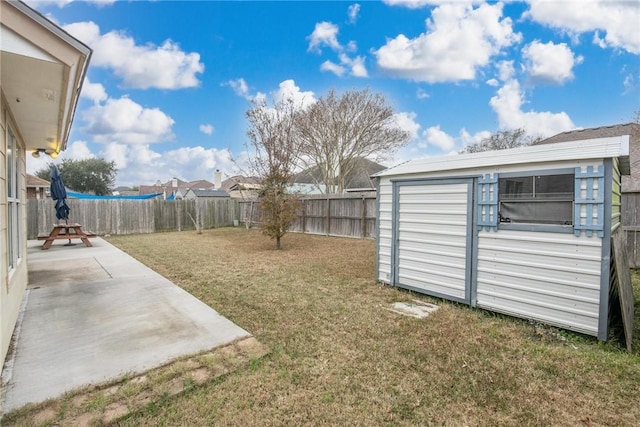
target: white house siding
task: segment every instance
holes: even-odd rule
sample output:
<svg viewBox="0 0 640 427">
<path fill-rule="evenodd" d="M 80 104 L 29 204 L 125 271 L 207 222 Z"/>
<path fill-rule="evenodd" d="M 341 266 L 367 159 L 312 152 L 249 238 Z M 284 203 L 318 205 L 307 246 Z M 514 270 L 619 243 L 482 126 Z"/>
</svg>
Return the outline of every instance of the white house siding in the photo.
<svg viewBox="0 0 640 427">
<path fill-rule="evenodd" d="M 469 183 L 439 183 L 434 181 L 427 183 L 412 183 L 398 186 L 398 270 L 397 285 L 406 286 L 428 293 L 462 300 L 466 300 L 467 280 L 466 262 L 468 246 L 468 209 Z"/>
<path fill-rule="evenodd" d="M 384 283 L 391 283 L 391 258 L 392 236 L 392 209 L 393 205 L 392 196 L 392 183 L 388 180 L 384 180 L 380 182 L 378 194 L 378 204 L 379 208 L 378 217 L 378 280 Z"/>
<path fill-rule="evenodd" d="M 477 283 L 477 306 L 499 312 L 537 320 L 554 325 L 592 335 L 597 335 L 599 310 L 602 239 L 594 235 L 588 238 L 583 234 L 579 237 L 569 234 L 500 230 L 496 232 L 483 231 L 478 234 Z"/>
</svg>

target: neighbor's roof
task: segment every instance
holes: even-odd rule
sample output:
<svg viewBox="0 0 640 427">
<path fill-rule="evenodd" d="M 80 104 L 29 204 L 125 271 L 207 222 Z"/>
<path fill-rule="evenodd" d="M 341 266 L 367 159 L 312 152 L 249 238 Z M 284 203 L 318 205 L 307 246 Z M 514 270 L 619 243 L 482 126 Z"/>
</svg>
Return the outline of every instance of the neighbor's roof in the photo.
<svg viewBox="0 0 640 427">
<path fill-rule="evenodd" d="M 210 182 L 206 180 L 195 180 L 185 184 L 185 187 L 191 188 L 202 189 L 213 189 L 215 186 L 215 184 Z"/>
<path fill-rule="evenodd" d="M 625 135 L 629 135 L 632 142 L 640 137 L 640 124 L 634 123 L 627 123 L 608 126 L 575 130 L 561 133 L 540 141 L 535 144 L 545 144 L 599 138 L 620 136 Z"/>
<path fill-rule="evenodd" d="M 246 184 L 256 185 L 260 187 L 260 179 L 257 177 L 246 177 L 241 175 L 237 175 L 224 180 L 221 184 L 221 189 L 228 191 L 234 189 L 234 186 L 241 184 L 243 185 L 243 189 L 249 189 Z"/>
<path fill-rule="evenodd" d="M 26 186 L 29 187 L 48 187 L 50 186 L 50 182 L 33 175 L 27 173 L 26 178 Z"/>
<path fill-rule="evenodd" d="M 355 165 L 347 175 L 345 181 L 346 185 L 346 189 L 357 188 L 373 188 L 374 186 L 370 179 L 370 176 L 385 169 L 385 166 L 370 160 L 363 157 L 358 157 L 353 159 Z M 319 167 L 314 166 L 295 175 L 292 182 L 299 184 L 308 184 L 321 185 L 325 186 L 326 183 L 322 182 L 322 174 Z"/>
<path fill-rule="evenodd" d="M 383 171 L 373 176 L 388 176 L 452 170 L 468 169 L 486 167 L 557 161 L 564 161 L 619 157 L 623 160 L 620 166 L 623 174 L 629 174 L 629 135 L 620 136 L 529 146 L 502 150 L 444 156 L 432 158 L 415 159 Z"/>
<path fill-rule="evenodd" d="M 190 189 L 189 191 L 193 192 L 195 196 L 200 197 L 230 197 L 230 196 L 227 192 L 223 190 L 205 189 Z"/>
</svg>

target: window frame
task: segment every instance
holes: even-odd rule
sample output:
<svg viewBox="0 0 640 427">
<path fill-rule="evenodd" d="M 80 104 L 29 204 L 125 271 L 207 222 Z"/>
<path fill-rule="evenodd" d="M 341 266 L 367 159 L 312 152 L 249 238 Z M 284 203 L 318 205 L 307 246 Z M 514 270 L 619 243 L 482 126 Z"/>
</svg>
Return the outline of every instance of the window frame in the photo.
<svg viewBox="0 0 640 427">
<path fill-rule="evenodd" d="M 7 194 L 7 219 L 6 217 L 7 235 L 8 274 L 10 278 L 24 257 L 24 249 L 21 236 L 22 234 L 22 213 L 24 208 L 21 196 L 22 191 L 21 178 L 22 174 L 21 155 L 20 145 L 11 126 L 7 126 L 6 135 L 6 150 Z"/>
<path fill-rule="evenodd" d="M 574 192 L 571 202 L 567 199 L 554 199 L 557 201 L 571 203 L 571 224 L 555 224 L 528 222 L 522 222 L 514 223 L 501 221 L 502 195 L 498 190 L 497 200 L 498 216 L 498 230 L 513 230 L 543 232 L 568 233 L 574 233 L 575 190 L 573 186 Z M 517 178 L 533 177 L 534 181 L 536 176 L 563 175 L 569 175 L 573 176 L 572 183 L 575 183 L 575 168 L 559 168 L 555 169 L 536 170 L 517 172 L 499 173 L 498 178 L 497 188 L 500 189 L 500 179 Z"/>
</svg>

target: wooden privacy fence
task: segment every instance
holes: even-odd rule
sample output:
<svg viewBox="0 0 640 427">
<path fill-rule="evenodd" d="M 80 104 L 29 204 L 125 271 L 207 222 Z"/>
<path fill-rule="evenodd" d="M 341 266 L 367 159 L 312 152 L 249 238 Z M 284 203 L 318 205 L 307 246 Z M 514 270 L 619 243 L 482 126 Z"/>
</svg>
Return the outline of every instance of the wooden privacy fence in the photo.
<svg viewBox="0 0 640 427">
<path fill-rule="evenodd" d="M 196 230 L 196 224 L 202 229 L 232 226 L 240 217 L 238 201 L 233 199 L 207 200 L 178 200 L 174 201 L 156 200 L 130 200 L 106 199 L 102 200 L 68 199 L 67 202 L 70 208 L 69 222 L 82 224 L 84 230 L 100 235 L 111 234 L 134 234 L 167 231 Z M 54 202 L 50 199 L 39 200 L 29 199 L 27 205 L 27 234 L 29 239 L 33 239 L 42 234 L 48 234 L 58 222 L 55 216 Z"/>
<path fill-rule="evenodd" d="M 640 192 L 625 192 L 622 194 L 621 207 L 621 217 L 622 229 L 625 233 L 627 245 L 627 250 L 629 265 L 632 268 L 640 268 Z"/>
<path fill-rule="evenodd" d="M 301 208 L 297 218 L 290 229 L 291 232 L 296 232 L 341 237 L 375 238 L 376 210 L 376 195 L 348 195 L 336 195 L 301 198 Z M 248 228 L 259 224 L 260 214 L 259 201 L 240 201 L 240 219 Z"/>
</svg>

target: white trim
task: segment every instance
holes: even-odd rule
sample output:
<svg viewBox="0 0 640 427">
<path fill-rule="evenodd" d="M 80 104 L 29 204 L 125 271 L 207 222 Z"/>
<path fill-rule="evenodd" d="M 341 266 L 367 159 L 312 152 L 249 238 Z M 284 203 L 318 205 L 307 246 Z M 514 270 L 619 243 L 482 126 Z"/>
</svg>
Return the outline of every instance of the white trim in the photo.
<svg viewBox="0 0 640 427">
<path fill-rule="evenodd" d="M 436 157 L 432 158 L 416 159 L 385 170 L 372 176 L 376 177 L 402 175 L 441 171 L 445 171 L 500 166 L 578 160 L 597 159 L 619 157 L 625 157 L 629 155 L 629 135 L 549 144 L 544 144 L 510 149 Z"/>
<path fill-rule="evenodd" d="M 57 63 L 60 63 L 60 61 L 48 53 L 3 25 L 0 25 L 0 51 L 7 52 L 40 60 Z"/>
</svg>

